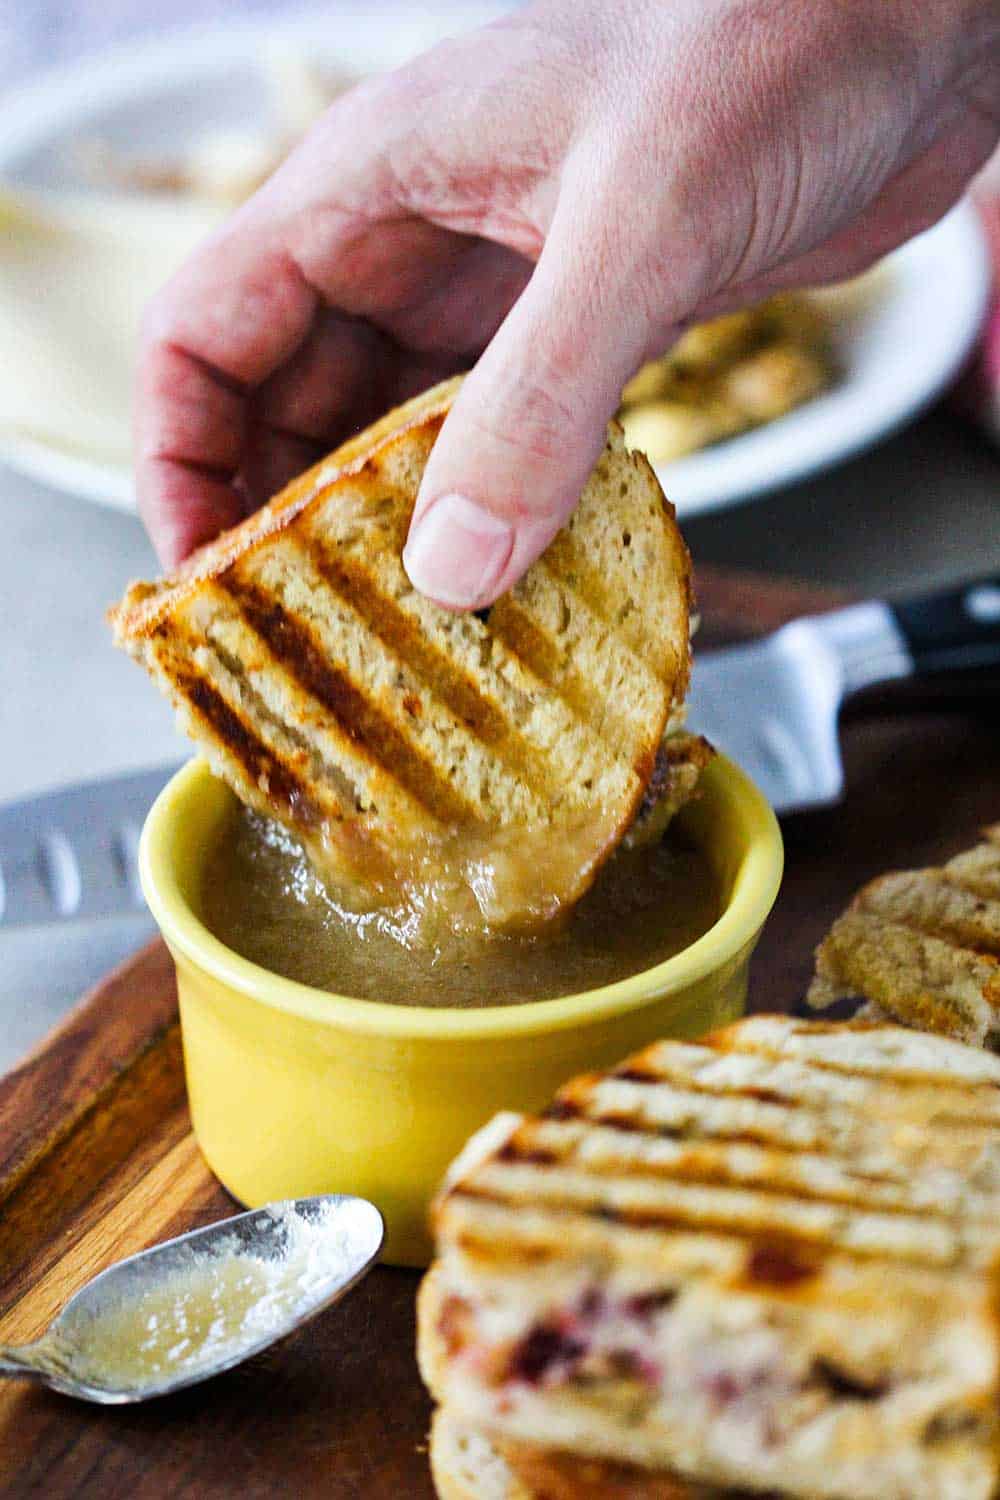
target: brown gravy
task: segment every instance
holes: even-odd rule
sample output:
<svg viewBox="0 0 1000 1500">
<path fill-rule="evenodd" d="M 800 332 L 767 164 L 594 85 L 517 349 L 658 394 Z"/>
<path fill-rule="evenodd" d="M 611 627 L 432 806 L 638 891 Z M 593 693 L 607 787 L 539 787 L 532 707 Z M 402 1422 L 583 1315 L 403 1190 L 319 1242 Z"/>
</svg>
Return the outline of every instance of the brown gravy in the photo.
<svg viewBox="0 0 1000 1500">
<path fill-rule="evenodd" d="M 626 978 L 674 955 L 708 930 L 720 913 L 719 891 L 707 858 L 673 826 L 660 842 L 630 851 L 620 850 L 601 871 L 593 887 L 563 920 L 529 936 L 476 936 L 446 932 L 431 942 L 414 942 L 406 920 L 382 909 L 358 914 L 344 909 L 331 898 L 292 839 L 277 826 L 242 808 L 235 810 L 206 861 L 200 914 L 211 931 L 238 954 L 280 975 L 339 994 L 404 1005 L 478 1007 L 521 1003 L 585 991 Z"/>
</svg>

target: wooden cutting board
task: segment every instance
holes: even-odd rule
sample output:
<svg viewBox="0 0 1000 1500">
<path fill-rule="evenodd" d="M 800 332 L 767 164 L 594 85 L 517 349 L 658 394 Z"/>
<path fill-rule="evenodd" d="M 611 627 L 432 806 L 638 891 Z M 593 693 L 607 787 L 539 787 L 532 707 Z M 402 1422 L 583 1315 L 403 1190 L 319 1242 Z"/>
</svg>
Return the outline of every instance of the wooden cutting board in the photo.
<svg viewBox="0 0 1000 1500">
<path fill-rule="evenodd" d="M 380 1268 L 345 1302 L 276 1350 L 214 1382 L 142 1408 L 102 1409 L 84 1406 L 33 1387 L 0 1380 L 0 1495 L 91 1496 L 98 1500 L 162 1500 L 166 1497 L 363 1497 L 367 1500 L 432 1500 L 425 1445 L 429 1411 L 413 1356 L 415 1273 Z M 233 1211 L 234 1205 L 203 1165 L 189 1130 L 171 963 L 158 941 L 107 978 L 39 1049 L 0 1084 L 0 1342 L 34 1338 L 73 1291 L 111 1260 Z M 754 963 L 750 992 L 756 1009 L 795 1009 L 810 976 L 812 949 L 856 886 L 882 869 L 937 861 L 974 840 L 979 825 L 1000 818 L 1000 690 L 974 697 L 953 687 L 935 696 L 894 691 L 856 703 L 842 729 L 849 791 L 842 807 L 786 819 L 787 878 Z M 706 643 L 752 635 L 796 614 L 841 602 L 829 592 L 708 573 L 699 587 Z"/>
</svg>

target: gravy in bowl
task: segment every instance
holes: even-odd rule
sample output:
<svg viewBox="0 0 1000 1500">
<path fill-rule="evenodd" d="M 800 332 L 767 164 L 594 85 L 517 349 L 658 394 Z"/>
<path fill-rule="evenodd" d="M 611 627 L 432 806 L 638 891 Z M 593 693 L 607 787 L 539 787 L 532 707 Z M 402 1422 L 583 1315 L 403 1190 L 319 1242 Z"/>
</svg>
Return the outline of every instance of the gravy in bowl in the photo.
<svg viewBox="0 0 1000 1500">
<path fill-rule="evenodd" d="M 235 810 L 205 862 L 200 904 L 202 921 L 221 942 L 243 957 L 281 976 L 341 995 L 403 1005 L 466 1008 L 516 1004 L 573 994 L 620 981 L 670 958 L 708 931 L 721 913 L 720 892 L 707 858 L 673 823 L 662 839 L 639 848 L 619 850 L 604 866 L 591 889 L 559 921 L 529 935 L 507 936 L 434 931 L 429 941 L 425 923 L 416 942 L 407 916 L 382 909 L 358 913 L 341 906 L 320 882 L 296 842 L 278 826 L 241 807 Z"/>
</svg>

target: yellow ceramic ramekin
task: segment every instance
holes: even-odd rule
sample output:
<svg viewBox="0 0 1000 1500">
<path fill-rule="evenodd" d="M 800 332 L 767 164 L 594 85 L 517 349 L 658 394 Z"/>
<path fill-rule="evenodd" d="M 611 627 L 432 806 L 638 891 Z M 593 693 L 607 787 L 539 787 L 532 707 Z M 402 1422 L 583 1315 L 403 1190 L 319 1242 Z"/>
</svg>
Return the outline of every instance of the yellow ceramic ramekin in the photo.
<svg viewBox="0 0 1000 1500">
<path fill-rule="evenodd" d="M 422 1264 L 429 1255 L 426 1208 L 446 1166 L 470 1133 L 499 1109 L 539 1108 L 562 1082 L 581 1071 L 608 1067 L 630 1051 L 660 1036 L 694 1036 L 737 1017 L 744 1008 L 749 958 L 778 891 L 784 857 L 774 813 L 739 768 L 720 755 L 704 773 L 702 795 L 680 814 L 684 826 L 712 860 L 724 898 L 723 913 L 708 933 L 678 955 L 621 983 L 555 1000 L 471 1010 L 410 1007 L 335 996 L 274 975 L 229 951 L 199 920 L 199 896 L 204 859 L 232 808 L 233 794 L 197 759 L 182 769 L 162 792 L 147 818 L 139 853 L 143 890 L 176 963 L 188 1089 L 194 1128 L 207 1162 L 234 1196 L 248 1207 L 287 1197 L 333 1191 L 356 1193 L 376 1202 L 387 1222 L 386 1259 L 396 1264 Z"/>
</svg>

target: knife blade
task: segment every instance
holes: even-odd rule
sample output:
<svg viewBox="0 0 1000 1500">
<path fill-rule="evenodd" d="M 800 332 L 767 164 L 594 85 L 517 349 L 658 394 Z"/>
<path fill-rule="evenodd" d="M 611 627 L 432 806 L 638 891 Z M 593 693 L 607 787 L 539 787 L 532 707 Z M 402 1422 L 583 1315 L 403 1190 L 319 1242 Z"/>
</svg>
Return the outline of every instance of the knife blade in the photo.
<svg viewBox="0 0 1000 1500">
<path fill-rule="evenodd" d="M 695 655 L 688 701 L 688 724 L 733 758 L 753 778 L 778 813 L 835 803 L 843 793 L 843 772 L 838 735 L 840 705 L 853 693 L 877 684 L 915 675 L 1000 667 L 1000 580 L 987 579 L 896 605 L 875 601 L 796 620 L 758 642 Z"/>
<path fill-rule="evenodd" d="M 142 824 L 152 802 L 178 765 L 172 764 L 110 778 L 81 783 L 0 807 L 0 930 L 47 922 L 104 918 L 141 910 L 144 904 L 138 874 L 138 846 Z"/>
</svg>

